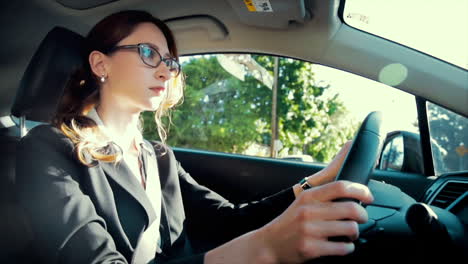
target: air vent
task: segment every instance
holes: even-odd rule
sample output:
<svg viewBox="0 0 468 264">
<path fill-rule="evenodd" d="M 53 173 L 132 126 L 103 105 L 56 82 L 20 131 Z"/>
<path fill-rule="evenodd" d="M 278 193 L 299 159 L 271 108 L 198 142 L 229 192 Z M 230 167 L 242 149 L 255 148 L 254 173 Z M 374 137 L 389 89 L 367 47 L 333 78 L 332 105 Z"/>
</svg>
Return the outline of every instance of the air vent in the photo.
<svg viewBox="0 0 468 264">
<path fill-rule="evenodd" d="M 436 194 L 434 199 L 432 200 L 430 204 L 434 206 L 436 206 L 440 208 L 445 209 L 457 199 L 463 195 L 464 193 L 468 191 L 468 183 L 460 182 L 454 182 L 450 181 L 442 187 L 442 189 Z"/>
</svg>

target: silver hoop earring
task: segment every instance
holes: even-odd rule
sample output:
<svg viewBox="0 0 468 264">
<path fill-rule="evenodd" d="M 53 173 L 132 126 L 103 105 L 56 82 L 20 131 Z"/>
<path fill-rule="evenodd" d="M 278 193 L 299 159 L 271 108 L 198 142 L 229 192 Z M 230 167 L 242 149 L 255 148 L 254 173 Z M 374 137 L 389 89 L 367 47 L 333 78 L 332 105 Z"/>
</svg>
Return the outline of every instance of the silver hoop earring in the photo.
<svg viewBox="0 0 468 264">
<path fill-rule="evenodd" d="M 105 75 L 102 75 L 100 79 L 101 83 L 103 83 L 107 80 L 106 79 Z"/>
</svg>

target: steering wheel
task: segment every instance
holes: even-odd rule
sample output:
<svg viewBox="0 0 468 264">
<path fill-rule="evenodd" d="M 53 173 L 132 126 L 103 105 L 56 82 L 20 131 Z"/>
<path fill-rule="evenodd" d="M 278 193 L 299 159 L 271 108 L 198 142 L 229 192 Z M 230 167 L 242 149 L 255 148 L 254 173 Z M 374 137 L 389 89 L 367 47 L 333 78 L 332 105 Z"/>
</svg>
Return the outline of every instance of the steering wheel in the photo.
<svg viewBox="0 0 468 264">
<path fill-rule="evenodd" d="M 395 186 L 376 181 L 370 181 L 370 176 L 373 171 L 385 138 L 385 132 L 382 128 L 382 113 L 377 111 L 369 114 L 362 123 L 354 139 L 350 149 L 335 180 L 346 180 L 368 185 L 375 199 L 372 204 L 365 206 L 369 216 L 368 223 L 359 225 L 360 237 L 354 243 L 356 247 L 355 252 L 344 257 L 347 260 L 361 263 L 374 263 L 379 260 L 392 261 L 401 261 L 405 263 L 412 261 L 419 263 L 423 260 L 433 261 L 434 256 L 439 257 L 449 252 L 455 253 L 455 258 L 467 258 L 465 253 L 468 249 L 467 229 L 455 215 L 448 211 L 416 202 L 413 198 L 403 192 Z M 343 263 L 343 257 L 324 257 L 308 263 Z M 339 201 L 358 201 L 342 197 Z M 344 238 L 340 237 L 331 240 L 340 240 Z"/>
<path fill-rule="evenodd" d="M 336 177 L 336 181 L 341 180 L 345 180 L 362 184 L 367 185 L 371 174 L 374 169 L 376 161 L 382 147 L 385 137 L 382 127 L 382 112 L 376 111 L 368 114 L 361 125 L 353 141 L 349 151 L 345 158 L 342 166 Z M 336 241 L 350 241 L 345 237 L 334 237 L 329 240 Z M 353 201 L 359 203 L 359 201 L 348 198 L 341 198 L 334 201 Z"/>
<path fill-rule="evenodd" d="M 354 139 L 350 149 L 336 178 L 336 180 L 346 180 L 367 185 L 370 176 L 375 166 L 376 161 L 382 147 L 385 138 L 385 134 L 382 128 L 382 113 L 377 111 L 369 113 L 361 125 Z"/>
</svg>

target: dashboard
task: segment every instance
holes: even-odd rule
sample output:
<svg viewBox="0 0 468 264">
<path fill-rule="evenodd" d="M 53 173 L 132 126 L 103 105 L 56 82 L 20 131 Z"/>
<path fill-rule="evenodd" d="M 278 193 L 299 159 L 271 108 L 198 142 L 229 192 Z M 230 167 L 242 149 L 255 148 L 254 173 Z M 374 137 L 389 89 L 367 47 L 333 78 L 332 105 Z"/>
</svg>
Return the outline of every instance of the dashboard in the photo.
<svg viewBox="0 0 468 264">
<path fill-rule="evenodd" d="M 453 173 L 442 176 L 439 177 L 428 189 L 423 200 L 426 204 L 444 209 L 451 212 L 461 220 L 463 224 L 468 226 L 468 171 L 463 173 Z"/>
<path fill-rule="evenodd" d="M 432 263 L 434 258 L 446 258 L 449 262 L 453 260 L 468 259 L 468 172 L 454 174 L 447 174 L 434 179 L 426 191 L 423 199 L 419 202 L 404 192 L 396 186 L 379 181 L 371 180 L 368 185 L 375 197 L 374 202 L 366 207 L 369 217 L 369 222 L 360 225 L 360 239 L 356 245 L 357 249 L 354 255 L 358 261 L 363 259 L 363 263 L 373 263 L 384 255 L 386 260 L 401 261 L 404 255 L 404 263 L 421 263 L 425 262 Z M 392 251 L 396 254 L 388 254 Z M 464 261 L 456 263 L 468 263 Z"/>
</svg>

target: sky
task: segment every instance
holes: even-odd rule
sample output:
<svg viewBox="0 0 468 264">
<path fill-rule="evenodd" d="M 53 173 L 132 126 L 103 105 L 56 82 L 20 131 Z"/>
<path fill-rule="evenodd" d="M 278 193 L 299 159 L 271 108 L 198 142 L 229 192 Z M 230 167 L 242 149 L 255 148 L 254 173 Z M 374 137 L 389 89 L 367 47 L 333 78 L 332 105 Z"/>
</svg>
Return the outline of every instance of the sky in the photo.
<svg viewBox="0 0 468 264">
<path fill-rule="evenodd" d="M 436 57 L 452 63 L 463 68 L 468 69 L 468 0 L 347 0 L 344 13 L 345 21 L 350 25 L 369 32 L 408 46 L 429 54 Z"/>
<path fill-rule="evenodd" d="M 350 112 L 351 117 L 358 121 L 362 121 L 371 111 L 382 111 L 385 125 L 388 131 L 400 130 L 417 131 L 413 124 L 417 119 L 416 105 L 414 96 L 407 93 L 363 77 L 325 66 L 314 64 L 313 69 L 315 76 L 316 82 L 322 82 L 330 84 L 330 92 L 332 95 L 339 92 L 339 96 L 343 101 L 346 107 Z"/>
</svg>

